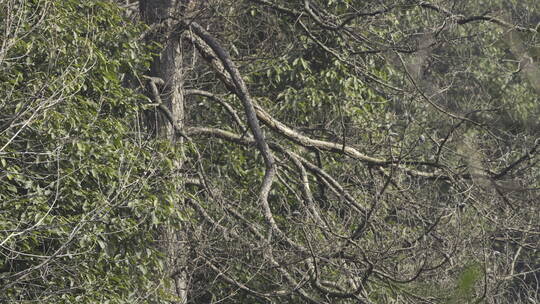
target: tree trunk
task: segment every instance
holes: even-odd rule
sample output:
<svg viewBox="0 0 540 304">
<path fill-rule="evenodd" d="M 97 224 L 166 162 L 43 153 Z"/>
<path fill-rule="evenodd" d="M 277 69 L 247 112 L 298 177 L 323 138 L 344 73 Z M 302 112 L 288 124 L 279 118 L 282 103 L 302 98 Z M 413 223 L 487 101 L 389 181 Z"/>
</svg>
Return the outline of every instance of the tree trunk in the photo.
<svg viewBox="0 0 540 304">
<path fill-rule="evenodd" d="M 163 81 L 158 87 L 159 98 L 152 97 L 155 102 L 161 102 L 170 112 L 177 127 L 183 128 L 184 114 L 184 96 L 182 88 L 184 79 L 184 71 L 182 67 L 182 54 L 180 46 L 180 39 L 172 37 L 171 30 L 173 19 L 168 17 L 180 15 L 181 1 L 169 0 L 140 0 L 140 9 L 142 20 L 150 26 L 160 28 L 148 38 L 152 42 L 158 42 L 164 46 L 159 56 L 154 57 L 148 76 L 159 78 Z M 158 245 L 165 255 L 167 260 L 165 274 L 172 280 L 173 284 L 169 292 L 177 297 L 176 303 L 187 303 L 187 275 L 185 269 L 186 261 L 185 256 L 187 251 L 182 245 L 185 238 L 184 232 L 164 224 L 160 230 L 159 241 Z M 149 131 L 157 138 L 165 138 L 182 147 L 182 138 L 176 135 L 172 124 L 163 112 L 157 108 L 145 113 L 145 124 Z M 175 166 L 179 169 L 183 166 L 182 154 L 176 161 Z M 180 182 L 174 190 L 178 193 L 182 192 L 183 186 Z M 177 201 L 172 203 L 178 208 L 181 202 Z"/>
</svg>

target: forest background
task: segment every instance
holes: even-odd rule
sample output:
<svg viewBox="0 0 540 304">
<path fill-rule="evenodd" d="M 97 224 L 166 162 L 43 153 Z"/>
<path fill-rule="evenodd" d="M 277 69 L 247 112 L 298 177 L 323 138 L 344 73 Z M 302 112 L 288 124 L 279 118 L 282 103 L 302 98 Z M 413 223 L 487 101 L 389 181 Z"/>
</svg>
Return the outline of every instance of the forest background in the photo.
<svg viewBox="0 0 540 304">
<path fill-rule="evenodd" d="M 342 0 L 142 0 L 138 1 L 0 0 L 0 303 L 540 303 L 540 136 L 540 2 L 533 0 L 396 0 L 364 1 Z"/>
</svg>

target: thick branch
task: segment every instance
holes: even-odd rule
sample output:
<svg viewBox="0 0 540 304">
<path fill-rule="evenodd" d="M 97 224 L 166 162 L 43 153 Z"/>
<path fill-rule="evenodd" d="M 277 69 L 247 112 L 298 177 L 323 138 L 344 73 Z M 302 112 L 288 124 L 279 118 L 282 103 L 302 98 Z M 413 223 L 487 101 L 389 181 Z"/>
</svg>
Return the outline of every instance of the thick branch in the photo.
<svg viewBox="0 0 540 304">
<path fill-rule="evenodd" d="M 333 190 L 335 189 L 338 194 L 343 197 L 350 207 L 355 209 L 360 212 L 365 213 L 365 208 L 358 203 L 338 182 L 322 169 L 313 164 L 302 157 L 290 151 L 288 151 L 279 145 L 275 144 L 271 144 L 272 149 L 281 153 L 293 156 L 299 160 L 301 164 L 314 174 L 321 177 L 326 183 L 327 181 L 329 187 Z M 241 136 L 231 132 L 214 128 L 202 128 L 189 128 L 185 131 L 191 136 L 196 136 L 200 135 L 205 136 L 211 136 L 246 146 L 254 145 L 255 143 L 254 139 L 250 137 Z"/>
<path fill-rule="evenodd" d="M 254 103 L 244 82 L 238 70 L 229 55 L 211 35 L 199 25 L 195 22 L 189 23 L 184 22 L 184 26 L 188 27 L 191 31 L 208 45 L 217 56 L 230 76 L 234 85 L 235 89 L 234 93 L 239 97 L 243 104 L 249 126 L 253 134 L 265 162 L 266 172 L 261 186 L 259 198 L 264 210 L 264 214 L 272 229 L 276 229 L 277 225 L 272 215 L 270 207 L 268 203 L 268 195 L 271 188 L 276 171 L 274 159 L 263 134 L 254 107 Z"/>
</svg>

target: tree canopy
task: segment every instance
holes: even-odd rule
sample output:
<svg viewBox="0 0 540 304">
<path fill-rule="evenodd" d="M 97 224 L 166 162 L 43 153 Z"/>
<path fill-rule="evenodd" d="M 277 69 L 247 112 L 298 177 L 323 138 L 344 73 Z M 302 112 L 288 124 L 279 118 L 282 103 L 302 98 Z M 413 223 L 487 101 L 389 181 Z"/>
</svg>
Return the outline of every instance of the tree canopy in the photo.
<svg viewBox="0 0 540 304">
<path fill-rule="evenodd" d="M 533 303 L 540 300 L 540 209 L 540 101 L 540 6 L 535 0 L 456 1 L 244 0 L 156 0 L 150 1 L 0 0 L 0 302 L 26 303 Z"/>
</svg>

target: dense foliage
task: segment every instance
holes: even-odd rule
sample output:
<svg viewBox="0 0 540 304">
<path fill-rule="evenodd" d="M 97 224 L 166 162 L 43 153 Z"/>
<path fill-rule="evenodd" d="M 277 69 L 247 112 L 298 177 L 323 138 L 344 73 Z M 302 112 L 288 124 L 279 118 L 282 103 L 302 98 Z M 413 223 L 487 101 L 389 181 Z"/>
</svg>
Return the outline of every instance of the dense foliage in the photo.
<svg viewBox="0 0 540 304">
<path fill-rule="evenodd" d="M 393 1 L 271 0 L 153 1 L 0 0 L 0 302 L 95 303 L 532 303 L 540 300 L 539 152 L 540 80 L 539 4 L 535 0 L 459 1 Z"/>
<path fill-rule="evenodd" d="M 0 80 L 0 168 L 0 245 L 0 302 L 34 301 L 46 303 L 123 303 L 140 299 L 161 299 L 160 286 L 164 283 L 158 271 L 161 261 L 154 246 L 157 223 L 170 221 L 172 211 L 163 198 L 176 195 L 168 192 L 169 158 L 174 157 L 174 148 L 165 142 L 148 142 L 138 133 L 137 118 L 143 98 L 123 86 L 123 78 L 135 76 L 148 65 L 149 51 L 137 43 L 142 27 L 125 22 L 117 5 L 100 1 L 2 1 Z"/>
</svg>

